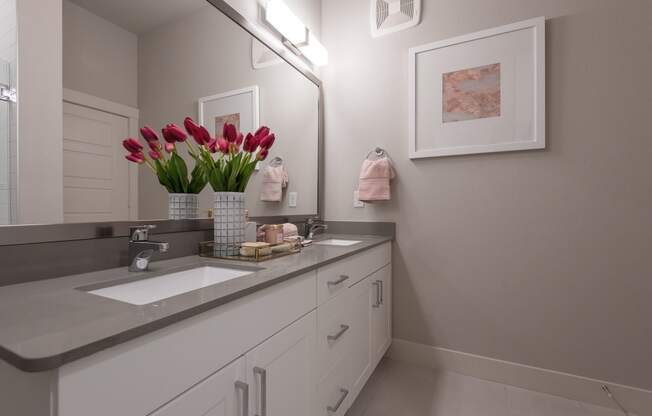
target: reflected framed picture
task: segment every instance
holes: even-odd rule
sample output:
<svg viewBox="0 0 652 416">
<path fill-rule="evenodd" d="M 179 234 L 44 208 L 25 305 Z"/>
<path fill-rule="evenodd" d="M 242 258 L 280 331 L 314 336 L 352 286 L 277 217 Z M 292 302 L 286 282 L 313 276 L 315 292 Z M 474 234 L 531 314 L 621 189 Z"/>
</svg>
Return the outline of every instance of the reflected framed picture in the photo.
<svg viewBox="0 0 652 416">
<path fill-rule="evenodd" d="M 540 17 L 521 22 L 412 48 L 409 52 L 409 155 L 411 159 L 545 148 L 545 17 Z"/>
<path fill-rule="evenodd" d="M 208 129 L 210 134 L 217 137 L 221 136 L 224 124 L 227 123 L 234 124 L 238 130 L 245 134 L 249 132 L 255 132 L 259 126 L 259 89 L 257 85 L 226 92 L 201 98 L 198 99 L 198 110 L 199 122 Z"/>
</svg>

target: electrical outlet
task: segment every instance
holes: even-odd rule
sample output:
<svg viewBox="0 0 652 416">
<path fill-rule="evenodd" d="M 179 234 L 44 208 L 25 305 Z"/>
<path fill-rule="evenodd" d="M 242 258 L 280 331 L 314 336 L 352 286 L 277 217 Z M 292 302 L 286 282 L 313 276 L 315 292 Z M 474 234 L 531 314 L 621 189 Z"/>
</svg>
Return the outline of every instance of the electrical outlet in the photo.
<svg viewBox="0 0 652 416">
<path fill-rule="evenodd" d="M 288 206 L 291 208 L 296 208 L 297 206 L 298 193 L 296 192 L 289 192 L 288 197 Z"/>
<path fill-rule="evenodd" d="M 364 208 L 365 205 L 364 202 L 363 202 L 359 200 L 359 191 L 357 190 L 355 190 L 353 196 L 353 206 L 356 208 Z"/>
</svg>

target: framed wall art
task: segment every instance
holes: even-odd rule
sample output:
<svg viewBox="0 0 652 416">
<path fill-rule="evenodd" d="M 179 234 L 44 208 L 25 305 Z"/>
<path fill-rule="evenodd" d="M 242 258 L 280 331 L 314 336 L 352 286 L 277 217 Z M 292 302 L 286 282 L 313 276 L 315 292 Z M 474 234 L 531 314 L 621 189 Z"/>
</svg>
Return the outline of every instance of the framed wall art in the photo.
<svg viewBox="0 0 652 416">
<path fill-rule="evenodd" d="M 545 17 L 529 20 L 433 43 L 412 48 L 409 52 L 409 155 L 410 159 L 545 148 Z"/>
<path fill-rule="evenodd" d="M 198 101 L 198 107 L 199 122 L 208 129 L 209 133 L 213 136 L 221 136 L 223 127 L 225 123 L 234 124 L 239 131 L 246 133 L 256 131 L 259 126 L 259 89 L 257 85 L 249 87 L 201 98 Z"/>
</svg>

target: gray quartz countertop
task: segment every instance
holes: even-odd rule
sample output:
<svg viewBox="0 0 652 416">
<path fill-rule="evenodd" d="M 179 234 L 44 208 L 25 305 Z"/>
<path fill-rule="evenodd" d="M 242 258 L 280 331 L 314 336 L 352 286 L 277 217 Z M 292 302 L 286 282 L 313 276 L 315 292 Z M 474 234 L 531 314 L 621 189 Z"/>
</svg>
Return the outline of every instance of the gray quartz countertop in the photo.
<svg viewBox="0 0 652 416">
<path fill-rule="evenodd" d="M 154 331 L 254 292 L 389 241 L 391 237 L 351 235 L 325 235 L 319 239 L 336 238 L 360 240 L 361 243 L 346 247 L 321 245 L 313 245 L 296 254 L 258 263 L 219 260 L 192 256 L 151 263 L 149 273 L 129 273 L 126 267 L 8 286 L 0 287 L 0 357 L 21 370 L 31 372 L 47 371 L 102 350 Z M 95 285 L 103 287 L 209 264 L 257 269 L 254 273 L 145 305 L 133 305 L 91 294 L 79 289 Z"/>
</svg>

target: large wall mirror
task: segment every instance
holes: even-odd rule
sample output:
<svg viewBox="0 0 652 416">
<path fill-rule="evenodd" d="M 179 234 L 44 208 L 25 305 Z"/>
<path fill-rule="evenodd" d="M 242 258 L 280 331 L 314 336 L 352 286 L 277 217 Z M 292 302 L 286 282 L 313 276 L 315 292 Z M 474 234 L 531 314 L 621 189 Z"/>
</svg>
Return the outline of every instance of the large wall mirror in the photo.
<svg viewBox="0 0 652 416">
<path fill-rule="evenodd" d="M 266 160 L 260 162 L 246 190 L 246 208 L 252 218 L 298 218 L 319 215 L 320 117 L 320 83 L 310 70 L 289 63 L 280 56 L 286 53 L 274 45 L 272 49 L 248 32 L 255 24 L 246 20 L 223 1 L 193 0 L 62 0 L 63 36 L 62 64 L 63 68 L 62 197 L 61 223 L 83 223 L 168 220 L 168 193 L 147 166 L 128 163 L 121 141 L 127 137 L 138 137 L 139 127 L 150 126 L 158 132 L 169 122 L 183 127 L 184 118 L 188 116 L 205 126 L 212 136 L 220 136 L 225 120 L 235 124 L 245 134 L 265 124 L 275 133 L 276 140 Z M 278 201 L 264 201 L 263 174 L 270 164 L 284 165 L 288 180 Z M 0 200 L 0 208 L 6 208 L 0 216 L 0 224 L 21 224 L 20 204 L 11 205 L 10 188 L 7 184 L 5 200 Z M 199 218 L 208 218 L 213 204 L 213 191 L 209 183 L 199 195 Z M 0 75 L 11 81 L 8 62 L 0 55 Z M 178 144 L 179 152 L 191 167 L 193 163 L 183 144 Z M 4 163 L 0 180 L 9 175 L 12 165 Z M 29 194 L 32 189 L 19 182 L 17 192 Z M 42 205 L 52 203 L 51 196 L 43 195 Z M 38 201 L 38 195 L 32 195 L 31 201 Z"/>
</svg>

